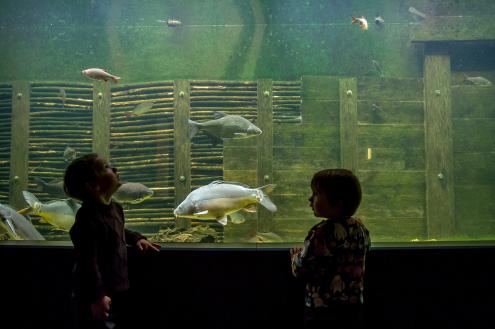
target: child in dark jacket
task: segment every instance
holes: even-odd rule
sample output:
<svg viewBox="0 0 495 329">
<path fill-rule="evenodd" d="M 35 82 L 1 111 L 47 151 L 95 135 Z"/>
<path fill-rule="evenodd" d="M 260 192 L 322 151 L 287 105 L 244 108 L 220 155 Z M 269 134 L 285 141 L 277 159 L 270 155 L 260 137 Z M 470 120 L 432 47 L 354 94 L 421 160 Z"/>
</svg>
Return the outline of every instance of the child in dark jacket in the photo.
<svg viewBox="0 0 495 329">
<path fill-rule="evenodd" d="M 124 213 L 121 205 L 112 200 L 112 195 L 121 186 L 117 169 L 110 166 L 105 159 L 94 152 L 73 160 L 66 170 L 64 180 L 64 189 L 67 195 L 82 202 L 82 206 L 77 212 L 74 224 L 70 230 L 70 236 L 74 246 L 76 262 L 74 268 L 74 283 L 73 296 L 76 306 L 76 327 L 81 328 L 122 328 L 128 323 L 125 319 L 126 311 L 126 302 L 129 286 L 127 260 L 127 245 L 132 245 L 143 251 L 150 250 L 159 251 L 159 245 L 149 242 L 143 235 L 124 228 Z"/>
<path fill-rule="evenodd" d="M 311 228 L 304 242 L 304 248 L 295 248 L 291 249 L 292 269 L 293 275 L 305 281 L 306 285 L 304 322 L 306 328 L 321 328 L 325 327 L 337 329 L 346 328 L 363 328 L 363 284 L 366 255 L 370 247 L 370 235 L 364 224 L 358 218 L 352 217 L 361 202 L 361 188 L 357 177 L 347 170 L 343 169 L 328 169 L 317 172 L 311 181 L 312 195 L 309 200 L 315 216 L 327 218 Z"/>
</svg>

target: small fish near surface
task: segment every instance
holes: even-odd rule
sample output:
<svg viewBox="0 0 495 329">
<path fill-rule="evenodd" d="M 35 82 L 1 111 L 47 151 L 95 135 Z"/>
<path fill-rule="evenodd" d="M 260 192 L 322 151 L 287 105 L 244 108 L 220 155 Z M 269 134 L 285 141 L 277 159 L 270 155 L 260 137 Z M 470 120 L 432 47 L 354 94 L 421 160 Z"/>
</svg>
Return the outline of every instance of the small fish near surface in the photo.
<svg viewBox="0 0 495 329">
<path fill-rule="evenodd" d="M 126 117 L 133 117 L 141 115 L 151 110 L 154 104 L 153 102 L 145 102 L 138 104 L 134 109 L 126 114 Z"/>
<path fill-rule="evenodd" d="M 207 185 L 199 187 L 190 193 L 174 211 L 174 216 L 179 217 L 191 218 L 198 220 L 216 220 L 223 225 L 227 225 L 227 216 L 243 209 L 248 212 L 256 212 L 256 204 L 260 204 L 271 212 L 275 212 L 277 208 L 269 198 L 267 194 L 273 190 L 276 185 L 272 184 L 256 188 L 252 188 L 238 183 L 219 181 L 215 181 Z"/>
<path fill-rule="evenodd" d="M 82 74 L 92 79 L 97 80 L 101 80 L 106 81 L 111 80 L 115 83 L 119 83 L 118 82 L 121 78 L 117 76 L 111 74 L 107 72 L 103 69 L 97 68 L 90 68 L 82 71 Z"/>
<path fill-rule="evenodd" d="M 29 207 L 18 212 L 21 214 L 28 214 L 40 216 L 47 222 L 56 228 L 68 232 L 74 223 L 77 210 L 82 206 L 72 199 L 68 199 L 52 201 L 45 203 L 40 202 L 37 197 L 30 192 L 26 191 L 22 191 L 23 196 Z"/>
<path fill-rule="evenodd" d="M 479 76 L 474 77 L 470 77 L 465 74 L 464 73 L 464 78 L 463 83 L 466 84 L 474 85 L 479 86 L 491 86 L 493 85 L 491 81 L 483 77 Z"/>
<path fill-rule="evenodd" d="M 191 139 L 201 130 L 213 138 L 214 145 L 218 140 L 229 139 L 236 139 L 247 138 L 259 135 L 262 133 L 261 129 L 245 118 L 239 115 L 229 115 L 222 112 L 214 112 L 214 117 L 215 119 L 200 123 L 195 121 L 189 120 L 190 131 L 189 136 Z"/>
<path fill-rule="evenodd" d="M 14 209 L 8 205 L 0 204 L 0 232 L 6 234 L 9 239 L 14 240 L 46 240 L 37 230 L 34 226 L 27 218 L 20 214 Z"/>
<path fill-rule="evenodd" d="M 49 182 L 47 182 L 40 178 L 36 177 L 32 179 L 36 182 L 38 189 L 39 192 L 43 192 L 48 194 L 53 198 L 67 198 L 67 195 L 65 193 L 63 186 L 63 180 L 56 180 Z"/>
<path fill-rule="evenodd" d="M 375 17 L 374 21 L 376 25 L 381 26 L 383 26 L 385 23 L 385 21 L 383 17 L 382 16 L 379 16 Z"/>
<path fill-rule="evenodd" d="M 77 156 L 77 151 L 73 148 L 69 146 L 67 146 L 63 153 L 64 162 L 70 162 L 74 160 Z"/>
<path fill-rule="evenodd" d="M 351 24 L 359 23 L 358 24 L 362 31 L 368 30 L 368 23 L 364 16 L 359 17 L 361 18 L 357 18 L 354 16 L 352 16 Z"/>
<path fill-rule="evenodd" d="M 143 202 L 143 201 L 152 197 L 154 193 L 151 189 L 144 185 L 139 183 L 126 182 L 121 185 L 118 190 L 114 193 L 112 197 L 117 201 L 121 203 L 125 203 L 136 204 Z"/>
<path fill-rule="evenodd" d="M 166 20 L 159 20 L 157 21 L 161 23 L 165 23 L 170 27 L 177 27 L 182 25 L 182 21 L 178 19 L 174 18 L 170 18 Z"/>
</svg>

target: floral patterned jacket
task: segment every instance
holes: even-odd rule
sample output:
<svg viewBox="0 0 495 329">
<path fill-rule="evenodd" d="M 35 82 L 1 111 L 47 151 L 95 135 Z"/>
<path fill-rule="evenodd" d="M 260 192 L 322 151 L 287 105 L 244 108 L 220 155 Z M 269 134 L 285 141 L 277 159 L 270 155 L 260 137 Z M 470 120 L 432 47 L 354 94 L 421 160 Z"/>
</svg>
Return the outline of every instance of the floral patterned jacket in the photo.
<svg viewBox="0 0 495 329">
<path fill-rule="evenodd" d="M 370 236 L 368 230 L 360 220 L 354 217 L 340 220 L 327 219 L 313 226 L 304 242 L 304 248 L 292 257 L 292 271 L 295 276 L 302 279 L 306 282 L 306 295 L 305 302 L 306 306 L 312 308 L 327 307 L 332 304 L 363 304 L 363 282 L 365 270 L 365 263 L 366 255 L 370 247 Z"/>
</svg>

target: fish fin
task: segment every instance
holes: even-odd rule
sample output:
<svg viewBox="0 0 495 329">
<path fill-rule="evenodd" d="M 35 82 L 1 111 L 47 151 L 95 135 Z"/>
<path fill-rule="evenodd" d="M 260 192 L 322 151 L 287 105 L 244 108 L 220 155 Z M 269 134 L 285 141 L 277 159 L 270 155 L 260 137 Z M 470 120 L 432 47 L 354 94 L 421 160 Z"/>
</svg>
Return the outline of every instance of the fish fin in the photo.
<svg viewBox="0 0 495 329">
<path fill-rule="evenodd" d="M 215 111 L 214 113 L 213 111 L 213 118 L 216 119 L 222 118 L 223 117 L 228 115 L 224 112 L 219 111 Z"/>
<path fill-rule="evenodd" d="M 232 223 L 236 224 L 240 224 L 245 222 L 246 220 L 244 216 L 239 212 L 235 212 L 229 215 Z"/>
<path fill-rule="evenodd" d="M 189 119 L 189 138 L 190 140 L 197 134 L 199 130 L 198 123 L 194 121 Z"/>
<path fill-rule="evenodd" d="M 69 206 L 74 212 L 75 213 L 76 213 L 79 207 L 78 207 L 79 205 L 74 199 L 70 198 L 65 200 L 67 201 L 66 202 Z"/>
<path fill-rule="evenodd" d="M 30 208 L 32 208 L 30 213 L 35 214 L 37 214 L 41 205 L 41 203 L 37 198 L 36 196 L 31 193 L 27 191 L 22 191 L 23 196 L 25 200 L 28 204 Z"/>
<path fill-rule="evenodd" d="M 25 208 L 24 208 L 20 210 L 17 211 L 18 214 L 25 215 L 29 214 L 32 209 L 32 207 L 27 207 Z"/>
<path fill-rule="evenodd" d="M 271 212 L 273 212 L 277 211 L 277 207 L 276 206 L 271 200 L 268 196 L 267 193 L 269 193 L 273 191 L 273 189 L 277 186 L 274 184 L 269 184 L 258 188 L 256 189 L 262 193 L 259 203 Z"/>
<path fill-rule="evenodd" d="M 121 77 L 116 76 L 112 76 L 111 78 L 114 83 L 118 83 L 121 78 Z"/>
<path fill-rule="evenodd" d="M 234 133 L 235 136 L 239 137 L 243 137 L 247 136 L 247 133 L 241 133 L 237 132 L 239 133 Z"/>
<path fill-rule="evenodd" d="M 217 221 L 221 224 L 225 226 L 226 224 L 227 226 L 227 217 L 225 216 L 221 218 L 217 218 Z"/>
<path fill-rule="evenodd" d="M 194 215 L 204 215 L 208 214 L 208 210 L 204 210 L 204 211 L 195 212 Z"/>
<path fill-rule="evenodd" d="M 223 143 L 223 139 L 216 136 L 212 134 L 205 130 L 204 131 L 205 135 L 209 138 L 213 147 L 217 146 L 218 144 Z"/>
<path fill-rule="evenodd" d="M 245 211 L 249 213 L 255 213 L 257 212 L 257 208 L 255 204 L 250 204 L 252 205 L 249 205 L 243 209 Z"/>
</svg>

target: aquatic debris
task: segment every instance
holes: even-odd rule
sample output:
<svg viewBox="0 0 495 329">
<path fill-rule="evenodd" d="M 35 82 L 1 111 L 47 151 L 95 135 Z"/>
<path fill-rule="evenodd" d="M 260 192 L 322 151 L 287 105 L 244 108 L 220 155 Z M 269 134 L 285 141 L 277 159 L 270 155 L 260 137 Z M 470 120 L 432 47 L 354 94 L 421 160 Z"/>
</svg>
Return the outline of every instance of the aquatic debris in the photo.
<svg viewBox="0 0 495 329">
<path fill-rule="evenodd" d="M 409 7 L 408 11 L 413 15 L 414 19 L 418 19 L 418 18 L 422 19 L 426 19 L 427 17 L 427 15 L 421 12 L 415 8 L 413 7 Z"/>
<path fill-rule="evenodd" d="M 199 130 L 203 131 L 213 138 L 214 146 L 218 140 L 229 139 L 236 139 L 247 138 L 259 135 L 262 133 L 261 129 L 245 118 L 239 115 L 229 115 L 222 112 L 214 112 L 214 117 L 215 119 L 200 123 L 189 119 L 190 132 L 188 137 L 191 139 L 196 135 Z"/>
<path fill-rule="evenodd" d="M 468 84 L 480 86 L 491 86 L 492 84 L 492 82 L 486 78 L 482 77 L 483 76 L 470 77 L 465 74 L 464 73 L 464 78 L 463 82 L 464 84 Z"/>
<path fill-rule="evenodd" d="M 67 146 L 63 153 L 64 162 L 70 162 L 74 160 L 77 156 L 77 151 L 73 148 L 69 146 Z"/>
<path fill-rule="evenodd" d="M 182 25 L 182 21 L 178 19 L 174 18 L 170 18 L 166 20 L 156 20 L 161 23 L 165 23 L 170 27 L 175 27 L 180 26 Z"/>
<path fill-rule="evenodd" d="M 144 102 L 139 104 L 134 108 L 134 109 L 127 114 L 126 113 L 126 117 L 133 117 L 141 115 L 151 110 L 154 104 L 153 102 Z"/>
<path fill-rule="evenodd" d="M 255 236 L 251 237 L 248 241 L 248 242 L 255 243 L 276 243 L 283 242 L 283 239 L 277 234 L 273 232 L 257 232 Z"/>
<path fill-rule="evenodd" d="M 362 31 L 364 31 L 368 29 L 368 23 L 364 16 L 359 17 L 361 18 L 357 18 L 353 16 L 352 15 L 352 19 L 351 24 L 359 23 L 359 25 Z"/>
<path fill-rule="evenodd" d="M 174 243 L 178 242 L 183 243 L 206 243 L 221 242 L 222 238 L 218 231 L 212 228 L 207 225 L 196 225 L 186 230 L 182 229 L 172 228 L 160 229 L 158 233 L 150 236 L 148 238 L 149 241 L 159 243 Z"/>
<path fill-rule="evenodd" d="M 45 240 L 45 238 L 41 235 L 30 221 L 11 207 L 7 205 L 0 204 L 0 233 L 6 234 L 9 239 L 14 240 Z"/>
<path fill-rule="evenodd" d="M 123 183 L 113 195 L 112 197 L 117 201 L 123 203 L 137 204 L 143 202 L 143 201 L 152 197 L 154 193 L 151 189 L 144 185 L 140 183 L 125 182 L 127 183 Z"/>
<path fill-rule="evenodd" d="M 239 183 L 219 181 L 215 181 L 205 186 L 202 186 L 191 192 L 174 211 L 174 215 L 177 217 L 191 218 L 199 220 L 215 219 L 223 225 L 227 225 L 227 215 L 231 214 L 242 209 L 248 212 L 256 212 L 256 204 L 260 204 L 270 211 L 274 213 L 277 209 L 276 205 L 271 201 L 267 195 L 274 189 L 275 185 L 271 184 L 256 188 L 251 188 Z"/>
<path fill-rule="evenodd" d="M 111 74 L 107 72 L 103 69 L 97 68 L 90 68 L 82 71 L 82 74 L 92 79 L 106 81 L 111 80 L 115 83 L 119 83 L 118 82 L 121 78 L 117 76 Z"/>
<path fill-rule="evenodd" d="M 58 200 L 45 203 L 40 202 L 37 197 L 30 192 L 26 191 L 22 191 L 23 196 L 29 207 L 18 212 L 21 214 L 28 214 L 37 215 L 43 218 L 47 222 L 56 228 L 68 232 L 74 223 L 77 210 L 82 206 L 72 199 Z"/>
<path fill-rule="evenodd" d="M 383 26 L 385 22 L 384 18 L 382 16 L 379 16 L 375 17 L 374 21 L 376 25 Z"/>
</svg>

